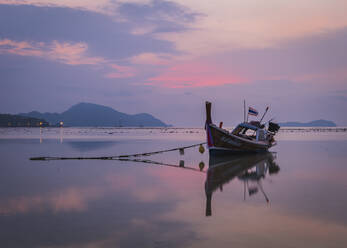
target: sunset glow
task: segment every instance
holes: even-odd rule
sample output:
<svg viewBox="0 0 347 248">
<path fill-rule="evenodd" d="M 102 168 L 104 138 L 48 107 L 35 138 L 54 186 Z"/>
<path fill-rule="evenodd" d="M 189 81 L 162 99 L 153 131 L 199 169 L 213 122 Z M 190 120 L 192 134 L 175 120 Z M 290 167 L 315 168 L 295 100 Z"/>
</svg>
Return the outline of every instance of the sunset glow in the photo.
<svg viewBox="0 0 347 248">
<path fill-rule="evenodd" d="M 48 67 L 60 76 L 65 74 L 63 69 L 56 67 L 56 63 L 74 68 L 65 77 L 66 87 L 73 82 L 83 88 L 85 84 L 92 85 L 104 85 L 96 91 L 103 96 L 109 92 L 122 91 L 131 92 L 132 98 L 126 101 L 139 103 L 136 107 L 125 105 L 124 101 L 92 94 L 89 100 L 101 103 L 110 103 L 123 109 L 138 112 L 145 111 L 146 106 L 155 106 L 152 112 L 164 119 L 169 117 L 166 110 L 159 106 L 168 106 L 186 90 L 189 96 L 184 102 L 198 106 L 200 100 L 215 96 L 208 96 L 208 88 L 212 86 L 220 99 L 227 99 L 228 93 L 222 87 L 234 87 L 236 91 L 241 91 L 245 98 L 264 99 L 264 95 L 254 96 L 252 92 L 262 92 L 263 84 L 290 85 L 301 88 L 300 92 L 305 98 L 298 98 L 296 102 L 311 101 L 305 106 L 319 109 L 314 99 L 324 99 L 324 106 L 345 111 L 347 95 L 346 81 L 347 61 L 346 47 L 347 37 L 347 16 L 345 12 L 347 3 L 343 1 L 280 1 L 271 0 L 254 2 L 233 0 L 221 0 L 217 2 L 192 0 L 158 1 L 152 0 L 116 1 L 104 0 L 100 1 L 38 0 L 0 0 L 0 13 L 4 20 L 1 25 L 0 52 L 3 62 L 9 56 L 19 64 L 24 60 L 37 59 L 49 62 Z M 6 83 L 6 92 L 13 92 L 11 81 L 20 79 L 9 74 Z M 19 107 L 9 100 L 1 105 L 10 107 L 7 111 L 19 111 Z M 346 118 L 327 111 L 326 115 L 347 124 Z M 299 109 L 291 109 L 288 105 L 288 111 L 297 113 L 299 119 L 307 116 Z M 42 72 L 33 66 L 30 73 L 34 79 Z M 145 100 L 159 98 L 166 103 L 158 105 Z M 286 90 L 278 88 L 272 96 L 280 96 Z M 306 91 L 311 85 L 315 85 L 315 93 Z M 53 88 L 62 81 L 50 81 Z M 66 99 L 66 104 L 72 104 L 73 99 Z M 275 104 L 276 99 L 267 99 L 270 103 Z M 197 117 L 190 122 L 197 123 Z M 251 84 L 253 91 L 248 90 Z M 87 69 L 87 73 L 80 72 Z"/>
<path fill-rule="evenodd" d="M 175 247 L 180 248 L 243 247 L 347 247 L 347 180 L 347 0 L 52 0 L 0 0 L 0 183 L 0 247 L 23 248 L 42 248 Z"/>
</svg>

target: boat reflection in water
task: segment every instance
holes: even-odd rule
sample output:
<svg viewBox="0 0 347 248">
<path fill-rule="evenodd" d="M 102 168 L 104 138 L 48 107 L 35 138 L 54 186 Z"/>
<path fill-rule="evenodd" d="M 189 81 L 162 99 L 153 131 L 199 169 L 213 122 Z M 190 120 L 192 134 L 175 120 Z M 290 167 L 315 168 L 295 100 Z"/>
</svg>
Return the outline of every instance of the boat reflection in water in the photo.
<svg viewBox="0 0 347 248">
<path fill-rule="evenodd" d="M 214 156 L 210 153 L 209 166 L 207 173 L 205 185 L 206 201 L 206 216 L 212 216 L 212 210 L 211 204 L 212 198 L 212 194 L 218 189 L 222 190 L 224 185 L 236 178 L 244 182 L 244 200 L 246 197 L 246 192 L 247 190 L 250 197 L 260 191 L 264 195 L 265 201 L 269 201 L 261 185 L 261 180 L 265 178 L 266 174 L 275 174 L 279 172 L 280 168 L 275 162 L 275 154 L 268 152 L 263 153 L 247 154 L 227 156 Z"/>
</svg>

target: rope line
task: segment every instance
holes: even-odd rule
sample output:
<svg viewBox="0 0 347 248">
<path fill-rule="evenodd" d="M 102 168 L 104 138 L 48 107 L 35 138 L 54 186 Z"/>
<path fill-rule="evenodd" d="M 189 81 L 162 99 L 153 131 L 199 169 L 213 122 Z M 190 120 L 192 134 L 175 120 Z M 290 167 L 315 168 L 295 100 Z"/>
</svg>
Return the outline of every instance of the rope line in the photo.
<svg viewBox="0 0 347 248">
<path fill-rule="evenodd" d="M 177 168 L 189 170 L 202 173 L 206 173 L 205 171 L 198 169 L 187 166 L 182 166 L 171 164 L 160 162 L 155 161 L 146 159 L 136 159 L 124 158 L 120 158 L 118 159 L 114 159 L 120 161 L 135 162 L 148 164 L 165 166 Z"/>
<path fill-rule="evenodd" d="M 171 149 L 157 151 L 145 153 L 132 154 L 126 155 L 111 156 L 91 157 L 31 157 L 30 160 L 39 160 L 43 161 L 56 160 L 119 160 L 121 159 L 135 157 L 148 156 L 156 154 L 174 151 L 178 150 L 182 150 L 202 145 L 206 144 L 206 141 L 202 143 L 194 144 L 189 146 L 185 146 Z"/>
</svg>

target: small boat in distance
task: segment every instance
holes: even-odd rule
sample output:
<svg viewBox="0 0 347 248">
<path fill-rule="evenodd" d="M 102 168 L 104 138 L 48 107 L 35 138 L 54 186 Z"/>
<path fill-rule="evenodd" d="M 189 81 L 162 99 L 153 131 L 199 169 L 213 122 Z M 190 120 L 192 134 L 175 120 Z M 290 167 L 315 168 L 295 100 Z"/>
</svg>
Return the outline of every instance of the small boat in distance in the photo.
<svg viewBox="0 0 347 248">
<path fill-rule="evenodd" d="M 222 128 L 222 121 L 219 126 L 219 127 L 213 124 L 211 116 L 211 103 L 206 101 L 206 121 L 205 126 L 207 138 L 207 143 L 210 154 L 231 153 L 242 153 L 263 152 L 268 150 L 268 149 L 276 144 L 274 137 L 280 127 L 278 124 L 269 121 L 267 125 L 261 123 L 261 121 L 267 112 L 268 108 L 260 121 L 251 121 L 249 122 L 245 120 L 234 128 L 231 132 Z M 257 111 L 251 108 L 250 107 L 249 111 Z"/>
</svg>

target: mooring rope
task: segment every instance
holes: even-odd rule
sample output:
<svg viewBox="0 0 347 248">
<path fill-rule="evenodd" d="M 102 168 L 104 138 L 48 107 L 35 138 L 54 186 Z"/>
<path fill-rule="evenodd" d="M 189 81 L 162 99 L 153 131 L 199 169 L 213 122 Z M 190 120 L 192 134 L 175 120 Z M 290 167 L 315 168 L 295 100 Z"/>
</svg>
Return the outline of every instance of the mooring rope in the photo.
<svg viewBox="0 0 347 248">
<path fill-rule="evenodd" d="M 30 160 L 41 160 L 45 161 L 52 160 L 119 160 L 123 158 L 135 157 L 148 156 L 156 154 L 174 151 L 178 150 L 182 150 L 198 146 L 201 146 L 207 143 L 205 142 L 196 144 L 186 146 L 170 149 L 157 151 L 151 152 L 134 154 L 124 155 L 111 156 L 91 157 L 31 157 Z"/>
<path fill-rule="evenodd" d="M 171 164 L 160 162 L 155 161 L 146 159 L 136 159 L 124 158 L 120 158 L 118 159 L 114 159 L 119 161 L 134 162 L 141 163 L 158 165 L 171 167 L 184 169 L 193 171 L 197 172 L 206 173 L 203 169 L 204 168 L 198 169 L 187 166 L 183 166 Z"/>
</svg>

